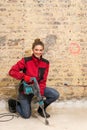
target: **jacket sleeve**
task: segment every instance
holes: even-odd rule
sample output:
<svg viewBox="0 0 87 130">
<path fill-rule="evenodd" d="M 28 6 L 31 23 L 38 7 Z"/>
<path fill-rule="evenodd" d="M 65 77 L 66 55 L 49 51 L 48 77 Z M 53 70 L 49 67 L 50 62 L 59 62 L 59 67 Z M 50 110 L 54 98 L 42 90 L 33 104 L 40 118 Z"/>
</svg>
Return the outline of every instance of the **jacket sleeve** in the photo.
<svg viewBox="0 0 87 130">
<path fill-rule="evenodd" d="M 23 70 L 25 67 L 25 62 L 24 58 L 23 58 L 19 61 L 14 65 L 13 65 L 9 71 L 9 75 L 13 77 L 14 78 L 19 79 L 17 80 L 22 80 L 23 79 L 25 74 L 23 73 L 24 72 L 20 70 Z"/>
<path fill-rule="evenodd" d="M 44 90 L 46 87 L 46 83 L 49 70 L 49 64 L 47 64 L 47 66 L 45 70 L 45 72 L 43 78 L 39 83 L 40 91 L 41 95 L 44 96 Z"/>
</svg>

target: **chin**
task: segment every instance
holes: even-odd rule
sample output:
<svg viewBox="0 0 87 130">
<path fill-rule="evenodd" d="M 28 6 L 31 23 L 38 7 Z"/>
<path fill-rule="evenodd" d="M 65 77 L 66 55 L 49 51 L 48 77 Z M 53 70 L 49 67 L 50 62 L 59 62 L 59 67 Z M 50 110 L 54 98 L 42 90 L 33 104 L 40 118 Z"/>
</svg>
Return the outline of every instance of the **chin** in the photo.
<svg viewBox="0 0 87 130">
<path fill-rule="evenodd" d="M 40 56 L 34 55 L 38 58 L 42 57 L 41 56 L 40 54 Z"/>
</svg>

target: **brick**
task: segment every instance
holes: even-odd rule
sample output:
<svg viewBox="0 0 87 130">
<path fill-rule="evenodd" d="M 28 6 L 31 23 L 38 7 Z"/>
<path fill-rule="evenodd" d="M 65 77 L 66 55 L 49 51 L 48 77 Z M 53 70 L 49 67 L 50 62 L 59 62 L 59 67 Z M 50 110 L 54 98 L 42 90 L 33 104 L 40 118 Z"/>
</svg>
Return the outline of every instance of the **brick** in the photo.
<svg viewBox="0 0 87 130">
<path fill-rule="evenodd" d="M 26 0 L 17 0 L 2 0 L 0 3 L 0 58 L 0 92 L 1 92 L 0 96 L 1 98 L 15 95 L 15 89 L 13 89 L 17 81 L 12 79 L 9 75 L 8 77 L 8 72 L 11 66 L 24 56 L 32 55 L 30 54 L 32 53 L 31 48 L 32 44 L 35 38 L 41 38 L 41 39 L 45 44 L 45 52 L 44 57 L 48 59 L 50 62 L 50 71 L 48 77 L 47 85 L 53 87 L 59 91 L 61 96 L 60 97 L 61 100 L 66 99 L 78 98 L 87 97 L 87 93 L 86 89 L 87 83 L 87 29 L 86 31 L 87 25 L 86 26 L 87 16 L 87 9 L 86 4 L 87 6 L 87 0 L 79 0 L 75 1 L 71 0 L 54 0 L 56 1 L 51 0 L 45 1 L 47 0 L 30 0 L 32 1 Z M 78 45 L 80 49 L 80 52 L 75 54 L 74 52 L 78 49 Z M 72 52 L 70 51 L 70 47 L 74 42 L 76 46 L 72 46 Z M 69 86 L 65 86 L 66 82 Z M 11 90 L 13 90 L 12 94 Z"/>
</svg>

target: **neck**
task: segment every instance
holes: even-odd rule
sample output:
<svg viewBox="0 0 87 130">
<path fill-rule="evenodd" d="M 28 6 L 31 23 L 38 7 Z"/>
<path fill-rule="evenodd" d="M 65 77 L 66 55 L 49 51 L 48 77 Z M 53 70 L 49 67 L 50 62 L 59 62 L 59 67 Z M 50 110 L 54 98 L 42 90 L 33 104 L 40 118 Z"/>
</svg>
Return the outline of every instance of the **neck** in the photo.
<svg viewBox="0 0 87 130">
<path fill-rule="evenodd" d="M 38 59 L 41 59 L 42 57 L 43 56 L 37 57 L 37 56 L 33 54 L 34 57 Z"/>
</svg>

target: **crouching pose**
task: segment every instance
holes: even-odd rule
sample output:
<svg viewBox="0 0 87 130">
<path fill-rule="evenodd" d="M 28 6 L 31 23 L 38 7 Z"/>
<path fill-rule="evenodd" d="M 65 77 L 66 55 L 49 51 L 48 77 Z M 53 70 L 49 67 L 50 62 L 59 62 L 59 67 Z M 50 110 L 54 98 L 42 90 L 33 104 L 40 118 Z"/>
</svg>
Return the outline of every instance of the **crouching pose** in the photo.
<svg viewBox="0 0 87 130">
<path fill-rule="evenodd" d="M 46 117 L 49 118 L 50 116 L 51 115 L 46 112 L 46 109 L 48 106 L 59 98 L 59 92 L 55 90 L 55 89 L 51 87 L 47 87 L 46 85 L 47 77 L 49 69 L 49 62 L 48 60 L 43 58 L 42 55 L 44 51 L 44 46 L 43 42 L 39 39 L 35 39 L 34 43 L 32 45 L 32 52 L 33 52 L 31 56 L 27 57 L 25 57 L 20 60 L 14 65 L 13 65 L 9 71 L 9 75 L 16 79 L 21 81 L 21 82 L 25 81 L 27 84 L 32 86 L 35 83 L 31 80 L 33 76 L 34 77 L 35 77 L 38 83 L 40 91 L 41 96 L 46 98 L 43 101 L 44 105 L 44 109 Z M 34 95 L 33 93 L 27 94 L 25 93 L 23 88 L 23 84 L 21 84 L 19 88 L 19 93 L 18 98 L 19 102 L 17 102 L 14 100 L 10 99 L 8 102 L 10 111 L 13 112 L 17 112 L 24 118 L 29 118 L 31 115 L 31 102 Z M 40 106 L 39 107 L 37 111 L 38 112 L 40 116 L 44 117 L 44 114 Z"/>
</svg>

